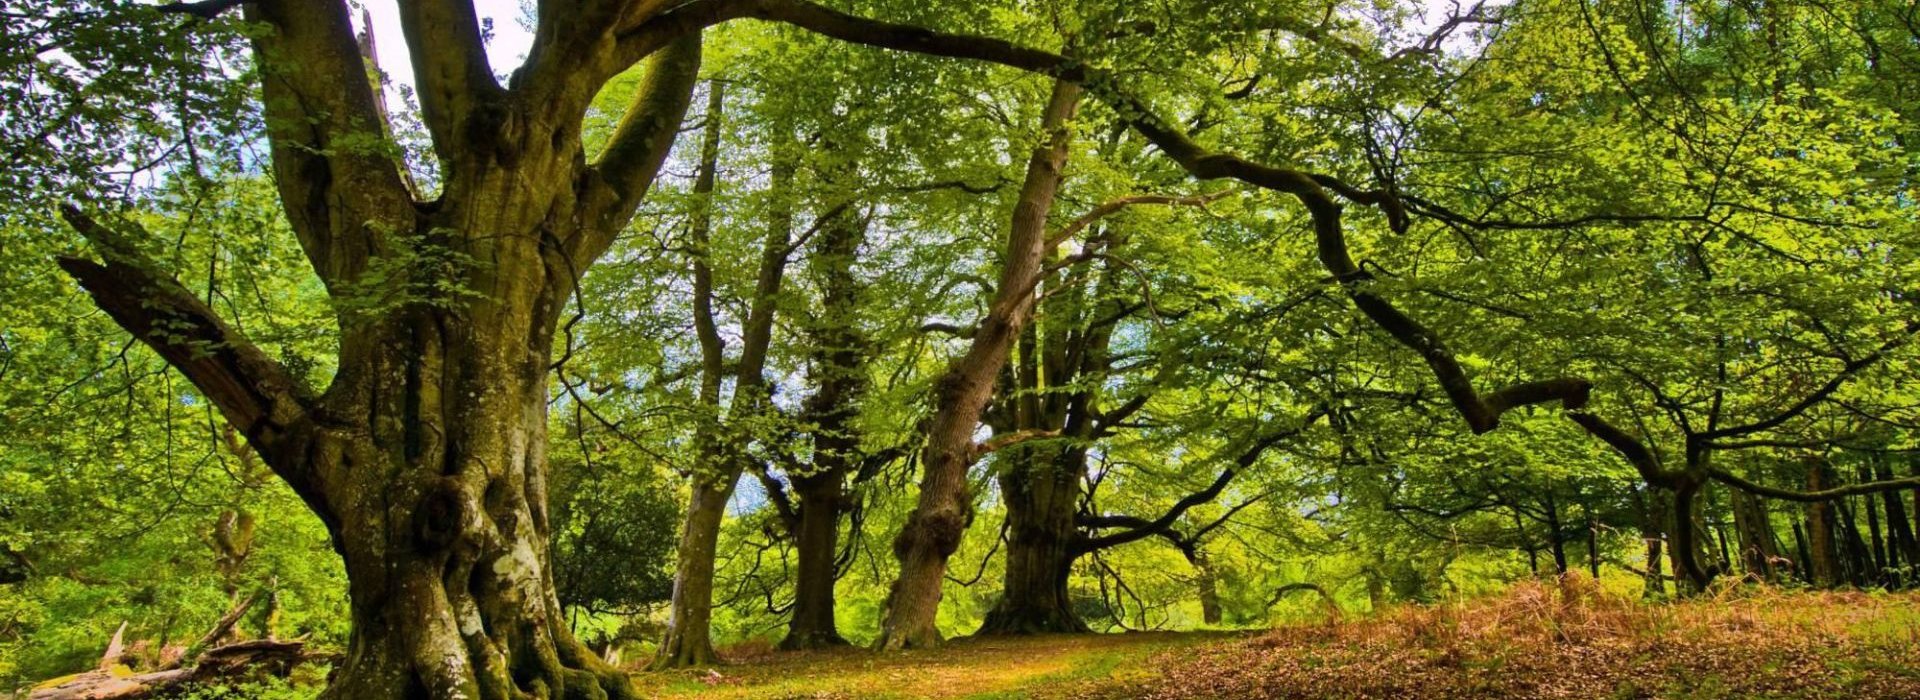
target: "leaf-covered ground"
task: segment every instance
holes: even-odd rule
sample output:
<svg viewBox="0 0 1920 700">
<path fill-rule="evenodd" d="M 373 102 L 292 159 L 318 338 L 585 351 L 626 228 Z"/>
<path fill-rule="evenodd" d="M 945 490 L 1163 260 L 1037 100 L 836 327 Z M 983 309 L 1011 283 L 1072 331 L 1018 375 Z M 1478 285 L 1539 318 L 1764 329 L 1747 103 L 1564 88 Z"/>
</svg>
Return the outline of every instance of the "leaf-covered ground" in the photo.
<svg viewBox="0 0 1920 700">
<path fill-rule="evenodd" d="M 650 696 L 736 698 L 1042 698 L 1046 699 L 1335 698 L 1641 698 L 1710 699 L 1781 698 L 1920 699 L 1920 594 L 1730 592 L 1676 605 L 1652 606 L 1599 594 L 1574 583 L 1560 586 L 1524 585 L 1499 598 L 1430 607 L 1405 607 L 1363 619 L 1297 624 L 1257 633 L 1167 633 L 957 641 L 940 650 L 878 655 L 857 651 L 754 655 L 713 673 L 643 674 L 637 678 Z"/>
</svg>

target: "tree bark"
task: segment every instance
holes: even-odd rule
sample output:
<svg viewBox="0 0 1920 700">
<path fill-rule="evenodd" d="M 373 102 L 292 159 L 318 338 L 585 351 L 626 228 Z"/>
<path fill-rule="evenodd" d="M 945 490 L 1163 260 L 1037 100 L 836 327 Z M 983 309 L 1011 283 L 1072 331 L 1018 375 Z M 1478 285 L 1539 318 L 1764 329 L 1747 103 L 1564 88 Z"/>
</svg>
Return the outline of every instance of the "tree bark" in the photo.
<svg viewBox="0 0 1920 700">
<path fill-rule="evenodd" d="M 935 623 L 948 559 L 956 549 L 972 512 L 966 474 L 975 457 L 974 434 L 1011 347 L 1028 320 L 1035 300 L 1034 286 L 1042 270 L 1046 246 L 1047 219 L 1063 176 L 1071 137 L 1068 125 L 1082 95 L 1079 87 L 1064 81 L 1055 81 L 1040 127 L 1048 142 L 1035 148 L 1029 162 L 1026 179 L 1015 207 L 998 287 L 965 355 L 939 379 L 935 391 L 935 413 L 929 425 L 917 503 L 892 547 L 901 569 L 890 590 L 877 647 L 884 649 L 932 646 L 942 641 Z"/>
<path fill-rule="evenodd" d="M 711 415 L 696 429 L 697 470 L 693 477 L 691 498 L 681 532 L 668 632 L 651 666 L 656 669 L 707 666 L 718 661 L 711 644 L 712 599 L 718 541 L 727 505 L 747 464 L 747 446 L 754 436 L 740 427 L 765 410 L 768 400 L 764 369 L 774 323 L 775 301 L 783 283 L 791 234 L 790 183 L 794 169 L 791 161 L 776 154 L 770 179 L 773 204 L 746 319 L 742 322 L 740 351 L 736 359 L 733 394 L 722 416 L 721 389 L 727 367 L 714 310 L 714 285 L 710 262 L 711 209 L 723 108 L 721 82 L 711 82 L 700 166 L 695 185 L 696 194 L 703 197 L 697 218 L 690 227 L 694 247 L 694 321 L 702 356 L 700 400 Z"/>
<path fill-rule="evenodd" d="M 1842 581 L 1841 569 L 1836 550 L 1834 507 L 1830 501 L 1820 500 L 1810 504 L 1808 508 L 1808 531 L 1811 579 L 1815 587 L 1830 588 L 1838 586 Z M 1807 487 L 1809 491 L 1819 491 L 1830 486 L 1825 462 L 1816 458 L 1807 460 Z"/>
<path fill-rule="evenodd" d="M 434 202 L 415 202 L 392 158 L 344 3 L 258 0 L 244 4 L 249 20 L 268 27 L 251 33 L 263 76 L 262 96 L 276 184 L 291 228 L 338 309 L 338 368 L 329 388 L 315 393 L 220 319 L 143 253 L 139 236 L 98 222 L 75 207 L 65 213 L 102 259 L 63 258 L 60 265 L 119 323 L 187 377 L 324 523 L 348 573 L 351 628 L 347 652 L 326 697 L 480 699 L 633 697 L 628 679 L 596 659 L 572 636 L 562 618 L 549 571 L 546 478 L 547 376 L 558 313 L 585 268 L 604 250 L 651 186 L 684 115 L 701 54 L 696 33 L 654 47 L 646 81 L 606 153 L 589 162 L 579 141 L 580 121 L 599 81 L 631 63 L 548 75 L 541 100 L 495 83 L 471 8 L 457 3 L 402 3 L 402 19 L 419 79 L 422 110 L 441 165 L 442 191 Z M 545 32 L 528 65 L 567 64 L 566 49 L 612 37 L 612 23 Z"/>
<path fill-rule="evenodd" d="M 1082 633 L 1091 631 L 1073 610 L 1067 587 L 1073 562 L 1078 556 L 1079 532 L 1075 522 L 1085 461 L 1084 449 L 1046 445 L 1019 448 L 1003 455 L 1008 459 L 997 479 L 1008 515 L 1009 533 L 1001 599 L 987 614 L 977 635 L 1009 634 Z"/>
</svg>

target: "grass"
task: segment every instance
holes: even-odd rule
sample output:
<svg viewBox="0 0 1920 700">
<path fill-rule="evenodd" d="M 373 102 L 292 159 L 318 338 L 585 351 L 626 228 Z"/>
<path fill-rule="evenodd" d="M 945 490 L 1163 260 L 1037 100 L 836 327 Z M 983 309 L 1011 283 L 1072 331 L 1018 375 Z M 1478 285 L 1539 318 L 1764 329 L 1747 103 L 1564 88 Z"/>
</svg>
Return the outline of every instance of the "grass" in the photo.
<svg viewBox="0 0 1920 700">
<path fill-rule="evenodd" d="M 1920 698 L 1920 593 L 1788 592 L 1762 588 L 1731 588 L 1676 604 L 1650 605 L 1604 593 L 1577 576 L 1557 582 L 1519 584 L 1502 596 L 1422 607 L 1409 605 L 1364 618 L 1306 623 L 1247 633 L 1167 633 L 961 640 L 940 649 L 879 654 L 857 650 L 799 653 L 754 652 L 710 675 L 704 672 L 641 674 L 636 677 L 647 696 L 668 698 L 1023 698 L 1074 700 L 1239 698 L 1336 699 L 1383 698 L 1559 698 L 1703 700 L 1765 698 L 1785 700 Z"/>
<path fill-rule="evenodd" d="M 937 649 L 876 654 L 856 649 L 785 653 L 754 648 L 733 650 L 734 663 L 716 670 L 637 674 L 635 678 L 644 696 L 660 698 L 692 697 L 737 700 L 876 698 L 1005 699 L 1033 697 L 1036 689 L 1069 685 L 1083 685 L 1151 673 L 1150 663 L 1165 652 L 1229 640 L 1239 635 L 1231 633 L 1143 633 L 1119 635 L 1081 635 L 957 640 Z"/>
</svg>

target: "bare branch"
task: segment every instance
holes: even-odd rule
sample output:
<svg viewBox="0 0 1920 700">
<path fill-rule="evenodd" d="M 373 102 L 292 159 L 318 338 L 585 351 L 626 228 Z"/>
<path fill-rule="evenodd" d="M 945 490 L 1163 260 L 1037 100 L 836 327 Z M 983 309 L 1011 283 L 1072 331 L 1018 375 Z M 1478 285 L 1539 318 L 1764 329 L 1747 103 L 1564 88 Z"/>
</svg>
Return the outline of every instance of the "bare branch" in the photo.
<svg viewBox="0 0 1920 700">
<path fill-rule="evenodd" d="M 1211 484 L 1182 498 L 1158 518 L 1149 521 L 1133 516 L 1118 515 L 1100 516 L 1086 516 L 1079 519 L 1081 525 L 1095 529 L 1124 527 L 1128 529 L 1110 534 L 1082 539 L 1075 547 L 1083 553 L 1117 546 L 1160 534 L 1172 527 L 1189 509 L 1212 501 L 1219 496 L 1241 471 L 1251 467 L 1266 450 L 1286 439 L 1299 435 L 1326 414 L 1325 408 L 1316 408 L 1297 425 L 1272 432 L 1258 438 L 1235 458 L 1234 463 L 1221 471 Z"/>
</svg>

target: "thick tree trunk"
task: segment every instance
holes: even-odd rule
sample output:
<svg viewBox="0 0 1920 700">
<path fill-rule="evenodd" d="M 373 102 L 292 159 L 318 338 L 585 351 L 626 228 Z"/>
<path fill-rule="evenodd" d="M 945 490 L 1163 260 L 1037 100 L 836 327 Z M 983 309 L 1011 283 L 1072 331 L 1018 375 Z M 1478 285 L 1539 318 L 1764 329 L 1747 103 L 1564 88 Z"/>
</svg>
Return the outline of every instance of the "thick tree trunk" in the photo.
<svg viewBox="0 0 1920 700">
<path fill-rule="evenodd" d="M 827 469 L 816 475 L 795 479 L 799 502 L 797 529 L 795 533 L 797 563 L 794 605 L 787 635 L 779 645 L 784 650 L 815 649 L 848 644 L 837 632 L 834 595 L 838 549 L 837 542 L 845 470 Z"/>
<path fill-rule="evenodd" d="M 1034 286 L 1040 274 L 1046 249 L 1047 218 L 1063 175 L 1070 139 L 1069 122 L 1079 101 L 1081 90 L 1072 84 L 1057 80 L 1044 113 L 1042 128 L 1050 142 L 1034 150 L 1009 233 L 1000 281 L 986 316 L 980 323 L 967 353 L 939 380 L 935 393 L 936 410 L 927 433 L 918 501 L 892 547 L 901 569 L 890 590 L 880 636 L 875 645 L 884 649 L 932 646 L 942 641 L 935 621 L 948 559 L 957 548 L 972 515 L 966 474 L 975 457 L 974 433 L 993 391 L 994 383 L 1034 306 Z"/>
<path fill-rule="evenodd" d="M 581 52 L 613 41 L 611 23 L 579 22 L 545 32 L 513 87 L 499 85 L 487 63 L 479 20 L 455 3 L 401 3 L 425 122 L 440 169 L 440 196 L 417 202 L 394 159 L 345 4 L 258 0 L 242 3 L 249 21 L 268 28 L 249 33 L 262 66 L 261 97 L 276 184 L 288 222 L 338 312 L 338 369 L 329 388 L 316 393 L 229 326 L 143 253 L 145 241 L 98 223 L 76 208 L 66 213 L 103 261 L 64 257 L 60 263 L 117 322 L 184 374 L 323 522 L 346 567 L 352 625 L 346 656 L 325 697 L 358 700 L 401 698 L 489 700 L 633 697 L 632 686 L 573 639 L 562 619 L 548 564 L 546 392 L 555 324 L 580 275 L 611 243 L 651 186 L 679 128 L 701 60 L 697 35 L 655 45 L 644 85 L 600 156 L 589 162 L 580 143 L 580 121 L 601 83 L 644 56 Z"/>
<path fill-rule="evenodd" d="M 1673 536 L 1669 552 L 1677 575 L 1676 586 L 1677 592 L 1684 595 L 1704 591 L 1713 577 L 1700 561 L 1702 551 L 1697 520 L 1698 508 L 1696 498 L 1703 484 L 1692 481 L 1683 481 L 1675 486 L 1673 493 L 1673 507 L 1669 515 Z"/>
<path fill-rule="evenodd" d="M 866 360 L 869 342 L 858 325 L 860 283 L 852 269 L 867 233 L 867 221 L 847 210 L 825 222 L 809 267 L 821 295 L 819 312 L 807 322 L 812 349 L 810 363 L 818 388 L 804 403 L 805 422 L 813 425 L 812 472 L 791 476 L 800 503 L 789 521 L 796 546 L 797 564 L 793 613 L 781 649 L 794 650 L 841 646 L 847 643 L 837 632 L 834 595 L 839 560 L 838 533 L 840 518 L 847 510 L 845 483 L 861 458 L 861 433 L 855 422 L 868 387 Z"/>
<path fill-rule="evenodd" d="M 321 418 L 310 442 L 268 460 L 310 457 L 332 496 L 329 525 L 348 572 L 352 629 L 346 659 L 328 696 L 338 698 L 438 698 L 601 697 L 631 693 L 623 677 L 601 663 L 567 632 L 549 573 L 545 473 L 547 335 L 521 317 L 424 312 L 410 323 L 389 325 L 366 356 L 356 357 L 337 388 L 365 397 L 367 427 L 354 426 L 347 416 Z M 556 305 L 557 299 L 535 297 L 534 305 Z"/>
<path fill-rule="evenodd" d="M 1079 537 L 1075 523 L 1085 452 L 1076 448 L 1034 447 L 1004 455 L 1007 463 L 998 478 L 1009 524 L 1002 597 L 986 616 L 978 635 L 1012 634 L 1081 633 L 1092 631 L 1075 615 L 1067 589 Z"/>
</svg>

